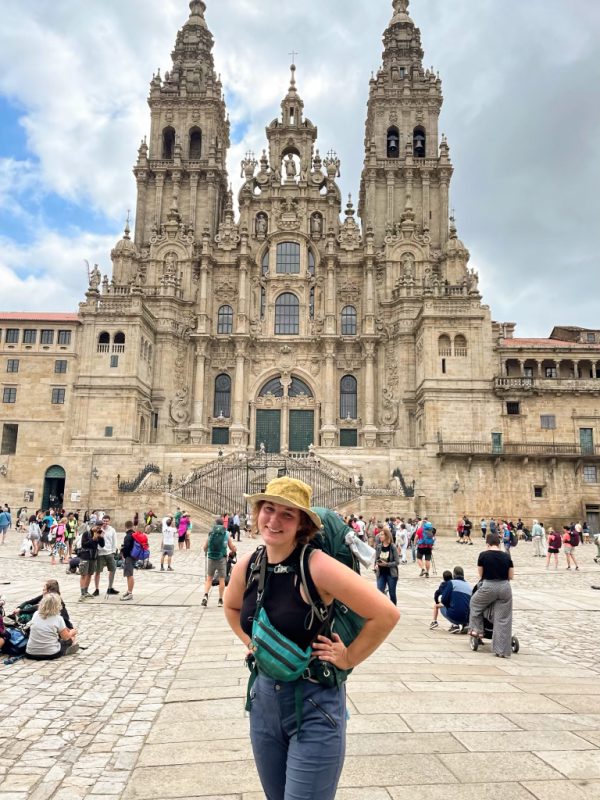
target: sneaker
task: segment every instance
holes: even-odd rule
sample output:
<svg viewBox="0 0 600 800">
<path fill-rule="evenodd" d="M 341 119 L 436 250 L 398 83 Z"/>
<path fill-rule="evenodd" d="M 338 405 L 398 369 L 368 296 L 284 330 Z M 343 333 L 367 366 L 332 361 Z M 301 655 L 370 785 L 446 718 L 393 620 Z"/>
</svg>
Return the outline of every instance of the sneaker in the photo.
<svg viewBox="0 0 600 800">
<path fill-rule="evenodd" d="M 208 600 L 208 595 L 205 594 L 201 602 L 201 605 L 205 607 L 207 606 Z"/>
<path fill-rule="evenodd" d="M 88 593 L 86 593 L 79 596 L 78 602 L 85 602 L 91 599 L 91 595 Z"/>
<path fill-rule="evenodd" d="M 121 601 L 129 601 L 133 599 L 133 596 L 131 592 L 125 592 L 120 598 Z"/>
<path fill-rule="evenodd" d="M 425 569 L 421 569 L 420 576 L 421 577 L 425 575 Z"/>
<path fill-rule="evenodd" d="M 95 589 L 91 596 L 96 597 L 100 596 L 99 595 L 99 589 Z"/>
<path fill-rule="evenodd" d="M 218 607 L 223 607 L 223 599 L 221 598 L 219 598 L 218 603 Z"/>
<path fill-rule="evenodd" d="M 436 621 L 432 621 L 429 626 L 429 629 L 433 630 L 434 629 L 438 627 L 439 627 L 439 623 Z"/>
<path fill-rule="evenodd" d="M 423 575 L 427 578 L 429 578 L 430 577 L 429 572 L 425 572 L 425 575 Z"/>
<path fill-rule="evenodd" d="M 106 592 L 107 595 L 118 595 L 119 593 L 119 591 L 111 587 L 109 587 Z"/>
<path fill-rule="evenodd" d="M 453 634 L 458 633 L 460 632 L 461 628 L 461 626 L 456 624 L 452 624 L 448 630 L 448 632 Z"/>
<path fill-rule="evenodd" d="M 70 655 L 74 654 L 78 652 L 80 648 L 79 644 L 75 643 L 66 648 L 65 655 Z"/>
<path fill-rule="evenodd" d="M 168 566 L 167 569 L 167 571 L 174 571 L 172 567 L 170 566 Z"/>
<path fill-rule="evenodd" d="M 165 569 L 163 565 L 161 565 L 160 570 L 161 571 L 165 571 Z"/>
</svg>

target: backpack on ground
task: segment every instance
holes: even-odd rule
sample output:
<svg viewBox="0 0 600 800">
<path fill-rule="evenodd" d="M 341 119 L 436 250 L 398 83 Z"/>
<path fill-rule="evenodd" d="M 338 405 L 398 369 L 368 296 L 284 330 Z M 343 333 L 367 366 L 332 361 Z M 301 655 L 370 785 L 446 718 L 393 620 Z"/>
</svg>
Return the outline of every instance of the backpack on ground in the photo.
<svg viewBox="0 0 600 800">
<path fill-rule="evenodd" d="M 5 654 L 11 656 L 21 656 L 25 654 L 28 640 L 28 636 L 18 627 L 11 627 L 6 629 L 4 636 L 5 642 L 2 651 Z"/>
</svg>

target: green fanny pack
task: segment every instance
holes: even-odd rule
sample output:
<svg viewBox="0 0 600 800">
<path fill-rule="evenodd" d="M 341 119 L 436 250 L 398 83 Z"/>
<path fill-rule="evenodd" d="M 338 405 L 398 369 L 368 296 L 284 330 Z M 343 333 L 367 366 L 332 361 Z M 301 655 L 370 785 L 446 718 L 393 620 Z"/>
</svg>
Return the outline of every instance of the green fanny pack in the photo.
<svg viewBox="0 0 600 800">
<path fill-rule="evenodd" d="M 257 617 L 253 620 L 252 635 L 250 645 L 258 670 L 269 678 L 286 682 L 295 681 L 303 676 L 313 655 L 311 646 L 304 649 L 279 632 L 271 623 L 264 607 L 261 607 Z"/>
</svg>

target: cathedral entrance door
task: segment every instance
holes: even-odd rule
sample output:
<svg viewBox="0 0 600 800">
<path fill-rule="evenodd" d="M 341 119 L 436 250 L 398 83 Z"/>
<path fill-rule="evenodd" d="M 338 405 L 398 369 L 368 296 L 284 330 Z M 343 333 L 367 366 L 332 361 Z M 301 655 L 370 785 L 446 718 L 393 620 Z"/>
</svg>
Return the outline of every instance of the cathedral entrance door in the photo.
<svg viewBox="0 0 600 800">
<path fill-rule="evenodd" d="M 289 414 L 289 450 L 292 452 L 307 452 L 309 449 L 309 445 L 314 444 L 314 410 L 304 410 L 290 409 Z"/>
<path fill-rule="evenodd" d="M 54 465 L 46 470 L 44 479 L 43 496 L 41 508 L 46 510 L 50 507 L 57 507 L 62 508 L 64 498 L 65 480 L 66 478 L 65 471 L 60 465 Z"/>
<path fill-rule="evenodd" d="M 281 411 L 278 409 L 257 409 L 256 414 L 256 432 L 255 447 L 257 451 L 260 449 L 262 443 L 268 453 L 279 453 L 281 446 Z"/>
</svg>

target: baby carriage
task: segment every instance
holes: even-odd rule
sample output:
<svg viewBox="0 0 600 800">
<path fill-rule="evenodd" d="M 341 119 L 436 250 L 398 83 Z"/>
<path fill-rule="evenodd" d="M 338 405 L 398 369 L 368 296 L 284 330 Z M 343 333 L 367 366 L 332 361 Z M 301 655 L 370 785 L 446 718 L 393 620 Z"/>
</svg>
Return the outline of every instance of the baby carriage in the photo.
<svg viewBox="0 0 600 800">
<path fill-rule="evenodd" d="M 494 605 L 492 604 L 483 612 L 483 637 L 479 637 L 471 635 L 469 636 L 470 646 L 473 651 L 477 651 L 479 647 L 485 643 L 485 640 L 491 640 L 493 636 Z M 515 636 L 511 636 L 511 649 L 514 654 L 518 653 L 520 648 L 519 639 Z M 474 595 L 480 584 L 476 584 L 471 595 Z"/>
</svg>

